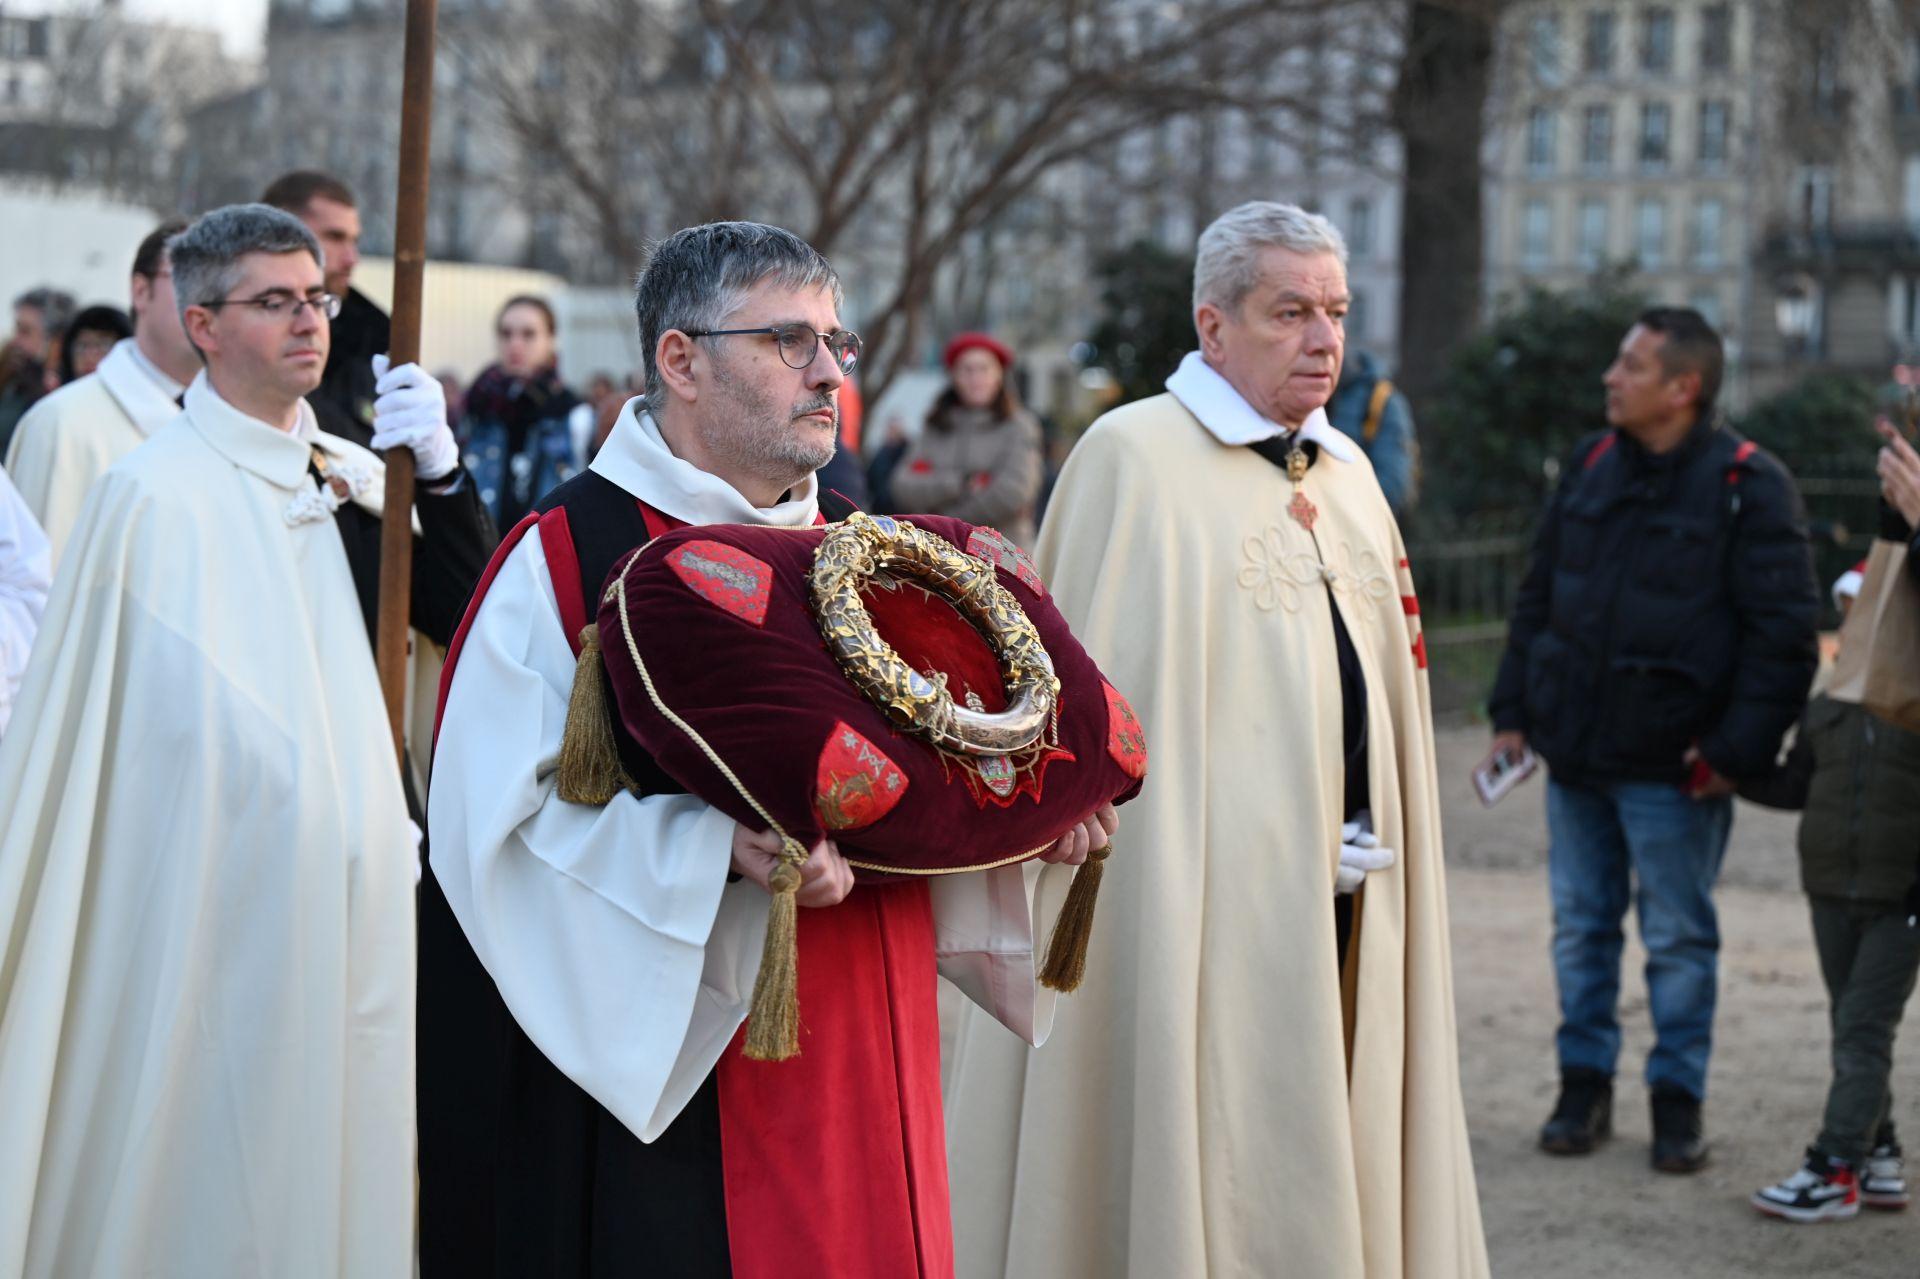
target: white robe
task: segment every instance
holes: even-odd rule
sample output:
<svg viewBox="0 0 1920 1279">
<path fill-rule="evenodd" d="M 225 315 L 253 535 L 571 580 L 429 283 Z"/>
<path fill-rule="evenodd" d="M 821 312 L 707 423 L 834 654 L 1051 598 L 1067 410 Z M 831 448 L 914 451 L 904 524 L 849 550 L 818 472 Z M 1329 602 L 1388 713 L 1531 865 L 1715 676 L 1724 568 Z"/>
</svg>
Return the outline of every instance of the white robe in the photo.
<svg viewBox="0 0 1920 1279">
<path fill-rule="evenodd" d="M 331 518 L 288 520 L 297 495 L 310 489 L 307 445 L 226 405 L 202 378 L 188 392 L 187 411 L 101 478 L 81 515 L 0 760 L 0 1154 L 0 1276 L 400 1276 L 410 1270 L 413 1240 L 414 916 L 411 836 L 369 648 L 341 542 Z"/>
<path fill-rule="evenodd" d="M 0 470 L 0 734 L 4 734 L 46 602 L 51 580 L 51 563 L 47 540 L 4 470 Z"/>
<path fill-rule="evenodd" d="M 507 556 L 473 620 L 459 657 L 440 728 L 429 803 L 432 865 L 453 913 L 522 1029 L 551 1062 L 644 1140 L 653 1141 L 667 1128 L 710 1072 L 745 1017 L 762 950 L 770 897 L 750 881 L 727 885 L 734 821 L 692 795 L 618 796 L 603 808 L 566 803 L 555 796 L 553 779 L 575 667 L 549 577 L 545 550 L 536 528 Z M 1028 1042 L 1040 1042 L 1052 1024 L 1053 996 L 1036 985 L 1035 938 L 1063 900 L 1071 869 L 1033 864 L 941 878 L 931 885 L 939 969 L 974 1000 Z M 663 513 L 689 523 L 812 524 L 817 514 L 817 485 L 810 476 L 786 503 L 759 510 L 723 481 L 673 456 L 637 399 L 626 406 L 591 469 Z"/>
<path fill-rule="evenodd" d="M 5 466 L 47 536 L 56 568 L 88 490 L 107 469 L 181 411 L 175 400 L 185 388 L 171 381 L 139 353 L 133 337 L 118 342 L 92 374 L 65 385 L 35 403 L 17 424 Z"/>
</svg>

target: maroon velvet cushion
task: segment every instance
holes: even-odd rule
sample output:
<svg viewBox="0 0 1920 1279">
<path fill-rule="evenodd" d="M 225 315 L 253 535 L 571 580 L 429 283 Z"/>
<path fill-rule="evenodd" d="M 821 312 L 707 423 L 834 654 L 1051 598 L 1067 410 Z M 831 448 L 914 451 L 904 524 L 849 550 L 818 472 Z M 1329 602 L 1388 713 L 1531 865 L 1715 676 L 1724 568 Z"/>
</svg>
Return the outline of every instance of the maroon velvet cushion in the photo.
<svg viewBox="0 0 1920 1279">
<path fill-rule="evenodd" d="M 894 724 L 847 679 L 821 639 L 809 602 L 807 576 L 826 530 L 707 525 L 670 532 L 616 567 L 607 585 L 624 578 L 626 626 L 617 593 L 604 591 L 597 624 L 619 717 L 638 742 L 687 789 L 755 830 L 766 825 L 690 735 L 649 695 L 629 648 L 629 632 L 664 707 L 692 728 L 784 829 L 807 846 L 831 836 L 864 878 L 976 868 L 1016 860 L 1043 850 L 1103 802 L 1130 799 L 1147 770 L 1145 741 L 1133 712 L 1072 635 L 1027 557 L 995 531 L 941 516 L 903 518 L 992 564 L 1038 630 L 1061 684 L 1053 745 L 1020 757 L 1017 769 L 943 753 Z M 947 602 L 911 585 L 863 591 L 876 631 L 917 670 L 943 672 L 957 701 L 976 693 L 980 710 L 999 711 L 1006 705 L 998 665 L 984 639 Z"/>
</svg>

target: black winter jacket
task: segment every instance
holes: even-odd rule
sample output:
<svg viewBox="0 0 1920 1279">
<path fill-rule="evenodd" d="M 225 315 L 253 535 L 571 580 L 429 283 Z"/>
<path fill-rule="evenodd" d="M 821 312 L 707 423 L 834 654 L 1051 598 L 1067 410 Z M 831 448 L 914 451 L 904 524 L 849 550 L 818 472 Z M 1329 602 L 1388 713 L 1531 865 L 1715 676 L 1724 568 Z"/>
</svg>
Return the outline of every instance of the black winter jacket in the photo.
<svg viewBox="0 0 1920 1279">
<path fill-rule="evenodd" d="M 1773 765 L 1783 736 L 1801 711 L 1817 662 L 1818 596 L 1803 507 L 1791 476 L 1775 458 L 1732 431 L 1703 420 L 1675 450 L 1656 456 L 1619 430 L 1588 437 L 1575 448 L 1539 527 L 1489 705 L 1496 731 L 1518 730 L 1564 782 L 1632 780 L 1684 782 L 1683 754 L 1695 743 L 1715 770 L 1735 780 L 1764 773 Z"/>
</svg>

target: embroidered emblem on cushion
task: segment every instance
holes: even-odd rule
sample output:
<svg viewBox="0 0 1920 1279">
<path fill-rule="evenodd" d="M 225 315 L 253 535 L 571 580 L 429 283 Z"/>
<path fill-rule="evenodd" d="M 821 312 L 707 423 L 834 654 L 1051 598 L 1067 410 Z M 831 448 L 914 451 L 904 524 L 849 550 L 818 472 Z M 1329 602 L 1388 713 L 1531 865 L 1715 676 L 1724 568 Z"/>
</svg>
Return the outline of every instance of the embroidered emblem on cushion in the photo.
<svg viewBox="0 0 1920 1279">
<path fill-rule="evenodd" d="M 890 758 L 844 722 L 838 722 L 826 741 L 817 763 L 815 807 L 825 828 L 838 832 L 870 825 L 888 814 L 908 790 L 908 778 Z"/>
<path fill-rule="evenodd" d="M 1110 685 L 1103 683 L 1109 714 L 1109 736 L 1108 747 L 1110 755 L 1127 775 L 1137 780 L 1145 776 L 1149 764 L 1144 731 L 1130 705 L 1122 694 Z"/>
<path fill-rule="evenodd" d="M 969 537 L 966 552 L 1014 575 L 1021 583 L 1037 594 L 1045 595 L 1045 586 L 1036 566 L 1021 548 L 997 530 L 984 526 L 975 528 Z"/>
<path fill-rule="evenodd" d="M 736 547 L 708 540 L 686 542 L 667 556 L 667 562 L 679 578 L 698 595 L 728 612 L 758 627 L 764 623 L 770 596 L 772 571 L 768 564 Z"/>
</svg>

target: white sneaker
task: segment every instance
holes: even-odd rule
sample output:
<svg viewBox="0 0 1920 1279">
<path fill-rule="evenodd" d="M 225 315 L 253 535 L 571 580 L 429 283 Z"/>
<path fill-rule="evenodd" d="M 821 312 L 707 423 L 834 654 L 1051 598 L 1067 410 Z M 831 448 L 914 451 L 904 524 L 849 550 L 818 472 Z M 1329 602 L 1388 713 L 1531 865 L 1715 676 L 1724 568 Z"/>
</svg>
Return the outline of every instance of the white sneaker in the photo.
<svg viewBox="0 0 1920 1279">
<path fill-rule="evenodd" d="M 1834 1159 L 1818 1149 L 1809 1147 L 1803 1166 L 1780 1182 L 1756 1192 L 1751 1199 L 1753 1206 L 1764 1214 L 1793 1222 L 1806 1223 L 1847 1219 L 1857 1216 L 1860 1208 L 1859 1188 L 1853 1170 L 1846 1162 Z"/>
<path fill-rule="evenodd" d="M 1901 1210 L 1909 1204 L 1909 1195 L 1904 1175 L 1902 1151 L 1896 1143 L 1883 1143 L 1875 1148 L 1866 1159 L 1860 1181 L 1860 1201 L 1864 1206 L 1884 1210 Z"/>
</svg>

